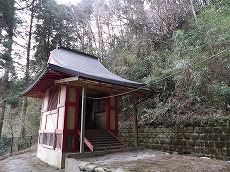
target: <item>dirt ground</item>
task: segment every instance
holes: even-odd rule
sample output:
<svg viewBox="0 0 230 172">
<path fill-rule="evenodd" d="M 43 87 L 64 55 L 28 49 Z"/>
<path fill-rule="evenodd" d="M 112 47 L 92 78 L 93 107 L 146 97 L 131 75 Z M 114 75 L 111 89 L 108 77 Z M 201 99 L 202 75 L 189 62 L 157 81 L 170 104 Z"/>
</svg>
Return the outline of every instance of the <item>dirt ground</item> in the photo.
<svg viewBox="0 0 230 172">
<path fill-rule="evenodd" d="M 93 162 L 93 163 L 112 169 L 116 172 L 122 172 L 120 171 L 131 172 L 193 172 L 230 172 L 230 162 L 216 160 L 205 158 L 188 156 L 184 156 L 175 154 L 170 154 L 146 149 L 144 150 L 132 151 L 126 152 L 114 153 L 102 156 L 98 156 L 90 158 L 82 159 L 81 161 Z M 45 163 L 39 160 L 36 156 L 35 150 L 21 154 L 12 156 L 2 160 L 0 160 L 0 172 L 64 172 L 64 169 L 60 170 Z"/>
<path fill-rule="evenodd" d="M 103 156 L 91 158 L 81 159 L 84 161 L 92 162 L 96 164 L 101 165 L 110 169 L 112 168 L 116 172 L 123 172 L 121 171 L 130 172 L 230 172 L 230 162 L 211 159 L 206 157 L 201 157 L 185 156 L 176 154 L 172 154 L 146 149 L 142 150 L 128 152 L 114 153 Z"/>
<path fill-rule="evenodd" d="M 8 157 L 8 158 L 1 160 L 0 161 L 0 172 L 64 172 L 64 169 L 60 170 L 55 167 L 49 165 L 43 162 L 38 158 L 36 156 L 36 152 L 34 149 L 31 153 L 31 151 L 16 155 Z"/>
</svg>

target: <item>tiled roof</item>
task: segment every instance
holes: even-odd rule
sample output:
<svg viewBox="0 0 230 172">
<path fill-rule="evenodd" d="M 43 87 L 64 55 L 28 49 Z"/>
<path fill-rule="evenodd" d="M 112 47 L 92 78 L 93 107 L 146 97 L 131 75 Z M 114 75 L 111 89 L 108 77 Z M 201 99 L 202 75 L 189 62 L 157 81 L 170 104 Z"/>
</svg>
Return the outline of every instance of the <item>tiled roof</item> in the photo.
<svg viewBox="0 0 230 172">
<path fill-rule="evenodd" d="M 87 55 L 87 54 L 67 49 L 63 48 L 59 48 L 52 51 L 51 52 L 51 56 L 55 58 L 55 59 L 58 63 L 58 66 L 75 71 L 77 76 L 99 81 L 106 82 L 114 84 L 132 87 L 137 88 L 137 87 L 141 87 L 143 84 L 125 79 L 111 72 L 107 69 L 99 62 L 98 58 L 91 55 Z"/>
<path fill-rule="evenodd" d="M 37 78 L 28 88 L 21 93 L 21 95 L 37 97 L 42 97 L 45 90 L 54 85 L 54 81 L 59 79 L 71 77 L 76 76 L 80 78 L 111 84 L 121 86 L 132 88 L 139 88 L 145 85 L 144 84 L 125 79 L 111 72 L 104 67 L 99 61 L 97 57 L 81 52 L 64 48 L 60 48 L 52 51 L 51 52 L 50 58 L 53 58 L 50 61 Z"/>
</svg>

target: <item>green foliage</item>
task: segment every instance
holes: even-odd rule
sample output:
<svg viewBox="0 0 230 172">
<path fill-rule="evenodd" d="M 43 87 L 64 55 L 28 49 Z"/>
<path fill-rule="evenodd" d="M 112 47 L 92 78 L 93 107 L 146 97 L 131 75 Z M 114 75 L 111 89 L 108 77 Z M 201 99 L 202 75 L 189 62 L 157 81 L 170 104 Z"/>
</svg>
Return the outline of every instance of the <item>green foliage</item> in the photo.
<svg viewBox="0 0 230 172">
<path fill-rule="evenodd" d="M 124 49 L 120 49 L 118 46 L 114 51 L 109 52 L 109 56 L 112 57 L 106 61 L 107 60 L 102 61 L 105 66 L 113 72 L 117 74 L 126 78 L 131 78 L 130 72 L 130 68 L 131 70 L 135 64 L 137 59 L 136 60 L 135 55 L 133 51 L 131 50 Z"/>
<path fill-rule="evenodd" d="M 217 3 L 212 5 L 207 9 L 200 14 L 198 19 L 201 27 L 201 30 L 203 34 L 203 38 L 205 42 L 206 48 L 211 48 L 212 51 L 217 52 L 221 49 L 227 48 L 229 44 L 230 37 L 230 33 L 229 29 L 230 25 L 230 15 L 229 9 L 230 5 L 229 1 L 224 0 L 226 1 L 221 1 Z"/>
<path fill-rule="evenodd" d="M 11 138 L 4 135 L 0 138 L 0 156 L 5 154 L 5 153 L 9 151 L 9 147 L 11 143 Z"/>
<path fill-rule="evenodd" d="M 20 90 L 23 88 L 23 83 L 20 81 L 13 81 L 15 82 L 10 82 L 10 88 L 7 99 L 7 103 L 13 108 L 15 108 L 21 105 L 21 101 L 20 92 L 23 90 Z M 18 88 L 22 88 L 20 89 Z"/>
<path fill-rule="evenodd" d="M 6 90 L 7 86 L 8 88 L 8 83 L 11 78 L 10 77 L 10 76 L 14 76 L 15 72 L 14 71 L 13 60 L 11 54 L 12 50 L 13 38 L 13 34 L 16 24 L 15 9 L 14 7 L 15 1 L 13 0 L 4 1 L 6 0 L 0 0 L 0 15 L 1 13 L 0 22 L 0 44 L 1 42 L 0 49 L 0 69 L 2 69 L 4 70 L 3 74 L 4 72 L 3 76 L 0 81 L 4 82 L 5 83 L 0 83 L 0 94 L 2 90 Z M 4 31 L 6 33 L 1 33 Z"/>
<path fill-rule="evenodd" d="M 36 99 L 28 98 L 27 115 L 27 124 L 26 129 L 27 135 L 36 136 L 37 136 L 39 128 L 40 120 L 40 112 L 42 107 L 41 106 L 42 104 L 40 99 Z"/>
<path fill-rule="evenodd" d="M 0 3 L 0 16 L 1 14 L 0 21 L 0 34 L 1 38 L 0 43 L 0 52 L 1 50 L 0 57 L 0 69 L 1 67 L 0 74 L 0 94 L 1 108 L 2 110 L 0 118 L 0 138 L 2 134 L 2 129 L 4 116 L 5 112 L 5 103 L 2 104 L 2 100 L 6 100 L 7 98 L 10 87 L 10 83 L 14 78 L 15 80 L 15 71 L 14 64 L 12 56 L 13 39 L 16 23 L 16 18 L 15 9 L 14 4 L 15 6 L 15 1 L 13 0 L 6 0 L 8 1 L 1 0 Z"/>
<path fill-rule="evenodd" d="M 1 3 L 0 9 L 0 13 L 2 18 L 1 19 L 1 28 L 5 29 L 10 28 L 14 28 L 15 26 L 15 7 L 14 9 L 15 0 L 0 0 L 0 5 Z"/>
<path fill-rule="evenodd" d="M 153 125 L 186 126 L 199 125 L 217 119 L 229 119 L 230 110 L 229 80 L 229 71 L 230 61 L 228 52 L 225 52 L 219 56 L 215 56 L 207 60 L 211 56 L 229 47 L 230 23 L 230 19 L 229 10 L 225 7 L 229 7 L 229 3 L 224 3 L 224 5 L 223 1 L 215 3 L 204 10 L 198 16 L 199 25 L 197 28 L 192 19 L 189 23 L 190 27 L 185 30 L 175 30 L 172 37 L 171 50 L 160 49 L 150 56 L 145 56 L 143 60 L 139 58 L 132 69 L 135 79 L 141 79 L 150 85 L 153 90 L 157 90 L 162 92 L 158 96 L 143 103 L 139 107 L 138 117 L 140 125 Z"/>
<path fill-rule="evenodd" d="M 44 65 L 43 64 L 47 62 L 49 55 L 50 51 L 54 49 L 57 45 L 57 44 L 68 47 L 72 47 L 70 43 L 73 39 L 73 25 L 71 22 L 71 17 L 68 11 L 72 10 L 68 7 L 63 5 L 58 5 L 55 1 L 45 0 L 39 0 L 39 1 L 35 7 L 36 19 L 39 21 L 36 25 L 35 35 L 36 45 L 35 59 L 34 64 L 35 64 L 39 67 Z"/>
</svg>

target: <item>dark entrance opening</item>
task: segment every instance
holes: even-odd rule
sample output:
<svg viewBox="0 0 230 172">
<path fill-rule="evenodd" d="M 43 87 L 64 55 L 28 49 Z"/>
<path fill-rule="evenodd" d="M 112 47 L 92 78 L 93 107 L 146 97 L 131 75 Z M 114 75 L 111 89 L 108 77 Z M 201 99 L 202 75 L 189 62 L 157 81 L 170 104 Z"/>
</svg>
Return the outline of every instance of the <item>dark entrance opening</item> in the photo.
<svg viewBox="0 0 230 172">
<path fill-rule="evenodd" d="M 100 129 L 105 129 L 105 120 L 106 122 L 105 115 L 106 103 L 105 94 L 100 92 L 88 91 L 87 90 L 86 107 L 86 112 L 85 125 L 85 129 L 97 129 L 102 128 Z M 79 126 L 78 128 L 80 129 L 81 123 L 81 106 L 82 102 L 81 101 L 81 94 L 80 92 L 79 110 L 79 115 L 78 113 L 79 118 L 78 122 Z"/>
</svg>

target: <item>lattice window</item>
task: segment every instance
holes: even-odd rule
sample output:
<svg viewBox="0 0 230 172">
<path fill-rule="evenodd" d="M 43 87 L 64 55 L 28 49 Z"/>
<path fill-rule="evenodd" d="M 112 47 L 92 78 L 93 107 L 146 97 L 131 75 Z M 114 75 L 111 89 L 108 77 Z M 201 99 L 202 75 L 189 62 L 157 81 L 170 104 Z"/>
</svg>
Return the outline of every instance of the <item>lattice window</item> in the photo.
<svg viewBox="0 0 230 172">
<path fill-rule="evenodd" d="M 105 99 L 100 99 L 102 100 L 95 100 L 94 106 L 95 110 L 96 113 L 101 112 L 105 112 L 105 106 L 106 102 Z"/>
<path fill-rule="evenodd" d="M 42 139 L 43 137 L 42 144 L 47 145 L 48 141 L 47 140 L 47 133 L 43 133 L 43 135 Z"/>
<path fill-rule="evenodd" d="M 53 146 L 54 142 L 54 133 L 47 133 L 47 145 L 52 146 Z"/>
<path fill-rule="evenodd" d="M 39 143 L 44 145 L 53 146 L 54 142 L 54 133 L 40 133 L 39 136 Z"/>
<path fill-rule="evenodd" d="M 49 93 L 49 97 L 48 102 L 47 111 L 49 111 L 57 109 L 58 100 L 59 86 L 56 85 L 54 86 L 51 88 L 50 87 Z"/>
</svg>

